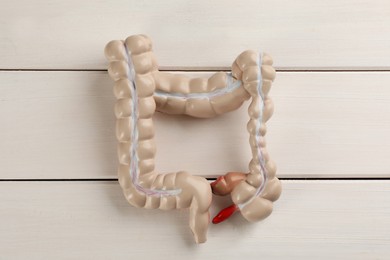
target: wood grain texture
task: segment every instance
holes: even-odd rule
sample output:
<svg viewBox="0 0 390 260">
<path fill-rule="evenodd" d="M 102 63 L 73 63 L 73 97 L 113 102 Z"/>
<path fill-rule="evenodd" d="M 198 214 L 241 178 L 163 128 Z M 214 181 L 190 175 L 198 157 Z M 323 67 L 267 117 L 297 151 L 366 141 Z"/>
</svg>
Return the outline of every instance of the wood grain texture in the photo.
<svg viewBox="0 0 390 260">
<path fill-rule="evenodd" d="M 260 223 L 250 224 L 237 215 L 227 222 L 210 226 L 207 244 L 195 245 L 187 223 L 188 219 L 188 211 L 167 211 L 136 209 L 127 204 L 117 182 L 0 182 L 0 250 L 2 259 L 215 259 L 387 259 L 390 252 L 390 181 L 283 181 L 284 191 L 282 197 L 275 205 L 273 216 Z M 217 203 L 212 209 L 212 215 L 227 203 L 222 199 L 217 199 Z"/>
<path fill-rule="evenodd" d="M 344 0 L 314 1 L 262 0 L 248 0 L 230 3 L 222 0 L 214 1 L 201 0 L 193 1 L 170 0 L 164 1 L 149 1 L 123 0 L 119 1 L 75 0 L 62 1 L 58 0 L 16 0 L 11 3 L 7 1 L 0 1 L 0 69 L 106 69 L 106 64 L 103 55 L 103 47 L 110 40 L 123 38 L 133 34 L 142 33 L 150 35 L 155 43 L 155 48 L 160 65 L 165 68 L 227 68 L 241 51 L 248 49 L 261 49 L 270 53 L 274 56 L 278 68 L 291 69 L 390 69 L 390 2 L 386 0 Z"/>
<path fill-rule="evenodd" d="M 270 53 L 274 58 L 276 69 L 295 72 L 279 72 L 271 94 L 275 103 L 275 112 L 268 126 L 267 142 L 270 155 L 278 163 L 278 177 L 299 178 L 390 178 L 390 105 L 390 2 L 386 0 L 312 0 L 181 1 L 177 0 L 151 1 L 68 0 L 0 1 L 0 259 L 224 259 L 390 259 L 390 180 L 305 180 L 283 181 L 283 192 L 271 216 L 261 223 L 248 224 L 238 214 L 227 222 L 210 227 L 208 243 L 195 246 L 188 225 L 188 212 L 135 209 L 126 202 L 116 181 L 94 181 L 90 179 L 116 178 L 117 158 L 116 153 L 113 84 L 104 70 L 108 67 L 102 51 L 108 41 L 140 33 L 148 34 L 153 40 L 155 52 L 161 68 L 167 70 L 200 70 L 194 76 L 210 76 L 205 70 L 228 69 L 237 55 L 246 49 L 259 49 Z M 228 171 L 246 171 L 250 153 L 246 125 L 248 119 L 246 105 L 239 110 L 214 119 L 204 120 L 156 114 L 157 142 L 157 169 L 161 172 L 184 170 L 207 177 L 215 177 Z M 227 198 L 213 197 L 212 216 L 229 203 Z M 59 179 L 87 179 L 87 181 L 59 181 Z M 56 181 L 39 181 L 39 179 L 56 179 Z M 33 71 L 3 71 L 20 69 Z"/>
<path fill-rule="evenodd" d="M 278 177 L 302 178 L 307 177 L 323 178 L 344 177 L 390 177 L 390 167 L 388 160 L 390 153 L 390 141 L 388 137 L 390 130 L 390 72 L 300 73 L 284 72 L 278 74 L 271 94 L 275 102 L 275 112 L 269 123 L 267 141 L 271 157 L 278 163 Z M 112 88 L 113 84 L 105 72 L 0 72 L 0 83 L 1 98 L 0 107 L 0 179 L 25 178 L 29 179 L 44 178 L 64 179 L 71 178 L 115 178 L 117 165 Z M 231 171 L 246 171 L 251 156 L 246 128 L 248 118 L 245 104 L 240 110 L 213 119 L 205 120 L 164 115 L 160 113 L 156 114 L 157 150 L 157 168 L 160 173 L 187 170 L 194 174 L 212 177 Z M 209 76 L 210 73 L 188 73 L 192 76 Z"/>
</svg>

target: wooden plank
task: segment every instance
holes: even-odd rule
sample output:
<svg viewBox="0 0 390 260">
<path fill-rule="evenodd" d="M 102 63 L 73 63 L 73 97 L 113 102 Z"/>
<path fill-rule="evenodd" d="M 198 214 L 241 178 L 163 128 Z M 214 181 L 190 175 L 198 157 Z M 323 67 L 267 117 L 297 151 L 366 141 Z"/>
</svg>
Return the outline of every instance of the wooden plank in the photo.
<svg viewBox="0 0 390 260">
<path fill-rule="evenodd" d="M 207 244 L 196 246 L 193 241 L 188 225 L 188 211 L 167 211 L 136 209 L 127 204 L 117 182 L 0 182 L 0 250 L 2 259 L 158 259 L 292 259 L 390 259 L 390 181 L 283 181 L 284 190 L 281 198 L 275 205 L 273 214 L 263 222 L 254 224 L 246 223 L 238 213 L 227 222 L 210 226 Z M 212 214 L 228 203 L 223 199 L 216 199 L 216 204 L 212 209 Z"/>
<path fill-rule="evenodd" d="M 0 69 L 102 69 L 107 67 L 103 53 L 104 44 L 113 39 L 122 39 L 130 35 L 140 33 L 148 34 L 154 39 L 156 52 L 161 65 L 166 69 L 188 68 L 227 68 L 239 53 L 246 49 L 262 49 L 274 55 L 276 67 L 286 69 L 390 69 L 390 2 L 386 0 L 346 0 L 341 2 L 337 0 L 290 1 L 286 0 L 248 0 L 231 3 L 221 0 L 214 1 L 200 0 L 191 2 L 178 0 L 160 1 L 135 1 L 123 0 L 114 2 L 107 0 L 64 1 L 54 0 L 16 0 L 11 2 L 3 0 L 0 4 Z"/>
<path fill-rule="evenodd" d="M 270 154 L 278 164 L 279 177 L 305 178 L 370 177 L 390 177 L 390 167 L 388 160 L 390 153 L 390 140 L 388 136 L 390 129 L 390 72 L 345 73 L 323 72 L 312 73 L 306 72 L 284 72 L 278 74 L 271 94 L 275 102 L 275 114 L 269 122 L 267 141 Z M 114 101 L 111 82 L 105 72 L 0 72 L 0 101 L 0 179 L 31 178 L 115 178 L 117 161 L 114 129 L 115 121 L 113 111 Z M 209 120 L 170 116 L 158 113 L 156 117 L 157 139 L 157 168 L 159 172 L 171 172 L 186 170 L 194 174 L 212 177 L 231 171 L 246 171 L 250 155 L 246 125 L 248 118 L 245 104 L 240 110 Z M 191 76 L 209 76 L 211 73 L 192 73 Z"/>
</svg>

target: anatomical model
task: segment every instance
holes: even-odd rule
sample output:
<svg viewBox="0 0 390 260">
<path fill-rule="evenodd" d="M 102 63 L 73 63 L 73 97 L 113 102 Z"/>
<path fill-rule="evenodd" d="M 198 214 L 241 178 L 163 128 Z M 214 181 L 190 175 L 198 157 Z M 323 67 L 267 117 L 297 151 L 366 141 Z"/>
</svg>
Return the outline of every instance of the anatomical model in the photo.
<svg viewBox="0 0 390 260">
<path fill-rule="evenodd" d="M 126 198 L 131 205 L 142 208 L 166 210 L 184 208 L 190 208 L 190 227 L 197 243 L 204 243 L 207 238 L 207 231 L 210 220 L 209 211 L 212 200 L 212 193 L 219 195 L 230 194 L 234 204 L 224 209 L 213 219 L 213 223 L 219 223 L 235 212 L 240 212 L 245 219 L 252 222 L 264 219 L 271 213 L 274 201 L 278 199 L 281 189 L 280 181 L 275 177 L 276 167 L 266 151 L 264 137 L 266 130 L 265 122 L 272 116 L 273 104 L 268 95 L 276 72 L 272 66 L 272 59 L 269 55 L 248 50 L 240 54 L 233 63 L 231 73 L 217 72 L 209 78 L 192 78 L 159 71 L 157 62 L 153 53 L 151 40 L 145 35 L 129 36 L 125 41 L 115 40 L 106 45 L 105 54 L 110 63 L 108 70 L 110 77 L 115 81 L 114 92 L 117 99 L 115 106 L 116 124 L 116 134 L 118 141 L 118 155 L 119 163 L 118 178 Z M 249 118 L 247 128 L 252 156 L 249 166 L 249 173 L 231 172 L 210 184 L 205 178 L 191 175 L 183 170 L 175 173 L 159 174 L 155 168 L 156 147 L 154 137 L 155 133 L 152 115 L 157 111 L 169 114 L 183 114 L 200 118 L 210 118 L 236 109 L 251 97 L 251 103 L 248 110 Z"/>
</svg>

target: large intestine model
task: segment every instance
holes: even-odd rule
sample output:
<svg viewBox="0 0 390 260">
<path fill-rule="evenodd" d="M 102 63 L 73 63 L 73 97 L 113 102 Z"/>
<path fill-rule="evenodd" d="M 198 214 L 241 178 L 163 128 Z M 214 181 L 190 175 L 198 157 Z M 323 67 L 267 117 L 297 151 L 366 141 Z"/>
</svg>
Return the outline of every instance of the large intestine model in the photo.
<svg viewBox="0 0 390 260">
<path fill-rule="evenodd" d="M 241 53 L 233 63 L 231 73 L 217 72 L 209 78 L 192 78 L 160 71 L 153 53 L 151 40 L 145 35 L 129 36 L 125 41 L 117 40 L 109 42 L 105 49 L 105 54 L 110 63 L 108 70 L 110 77 L 115 81 L 114 92 L 117 99 L 115 106 L 116 124 L 116 134 L 118 141 L 118 153 L 119 163 L 118 178 L 125 197 L 131 205 L 141 208 L 166 210 L 184 208 L 190 208 L 190 227 L 197 243 L 206 242 L 207 231 L 210 220 L 209 211 L 212 200 L 212 193 L 219 195 L 230 194 L 234 204 L 224 209 L 213 219 L 213 223 L 219 223 L 235 212 L 240 212 L 245 219 L 252 222 L 264 219 L 271 213 L 273 206 L 272 202 L 278 199 L 281 189 L 280 181 L 275 177 L 276 167 L 266 151 L 264 137 L 266 130 L 265 122 L 272 116 L 273 104 L 268 95 L 275 73 L 270 55 L 248 50 Z M 252 156 L 249 166 L 249 173 L 231 172 L 210 184 L 205 178 L 182 171 L 175 173 L 159 174 L 155 169 L 155 159 L 156 147 L 154 138 L 155 132 L 152 118 L 155 111 L 171 114 L 183 114 L 200 118 L 210 118 L 237 109 L 249 98 L 253 99 L 247 110 L 250 118 L 247 127 Z"/>
</svg>

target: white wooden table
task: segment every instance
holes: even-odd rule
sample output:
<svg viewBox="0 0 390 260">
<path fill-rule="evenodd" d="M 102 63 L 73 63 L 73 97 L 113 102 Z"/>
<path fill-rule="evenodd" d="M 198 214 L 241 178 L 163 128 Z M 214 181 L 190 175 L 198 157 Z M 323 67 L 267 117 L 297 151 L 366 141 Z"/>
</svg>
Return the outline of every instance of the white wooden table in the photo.
<svg viewBox="0 0 390 260">
<path fill-rule="evenodd" d="M 219 1 L 129 1 L 87 0 L 83 1 L 16 0 L 0 1 L 0 259 L 287 259 L 390 259 L 390 2 L 386 0 L 273 1 L 269 0 Z M 114 130 L 112 83 L 107 75 L 103 49 L 108 41 L 139 33 L 148 34 L 153 39 L 155 52 L 162 69 L 179 73 L 208 76 L 212 71 L 227 70 L 236 56 L 245 49 L 261 49 L 273 55 L 278 73 L 271 93 L 275 102 L 275 113 L 270 122 L 267 137 L 270 153 L 278 165 L 278 175 L 283 181 L 283 192 L 271 216 L 261 223 L 248 224 L 238 215 L 223 224 L 210 227 L 208 243 L 196 246 L 187 225 L 187 211 L 150 211 L 132 208 L 123 197 L 116 178 L 116 145 Z M 157 168 L 162 172 L 184 170 L 207 177 L 215 177 L 229 171 L 246 171 L 250 153 L 246 129 L 246 106 L 236 111 L 208 121 L 157 114 Z M 215 204 L 211 210 L 213 215 L 225 205 L 227 199 L 215 197 Z"/>
</svg>

